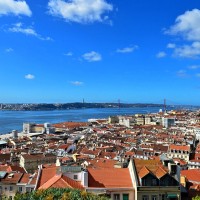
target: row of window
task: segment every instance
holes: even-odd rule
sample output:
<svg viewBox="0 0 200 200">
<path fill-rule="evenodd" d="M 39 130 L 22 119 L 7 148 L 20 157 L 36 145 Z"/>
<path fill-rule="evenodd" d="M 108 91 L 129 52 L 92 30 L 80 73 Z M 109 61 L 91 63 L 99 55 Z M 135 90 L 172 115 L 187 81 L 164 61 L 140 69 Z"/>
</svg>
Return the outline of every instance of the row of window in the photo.
<svg viewBox="0 0 200 200">
<path fill-rule="evenodd" d="M 183 156 L 185 155 L 179 155 L 169 154 L 167 155 L 172 156 L 182 158 L 186 158 L 187 160 L 188 156 L 189 155 Z"/>
<path fill-rule="evenodd" d="M 171 150 L 171 153 L 178 153 L 189 154 L 189 152 L 188 151 L 176 150 Z"/>
<path fill-rule="evenodd" d="M 158 195 L 142 195 L 142 200 L 158 200 Z M 165 200 L 165 194 L 162 194 L 160 199 L 163 200 Z"/>
<path fill-rule="evenodd" d="M 122 194 L 122 200 L 130 200 L 129 199 L 129 194 Z M 114 200 L 121 200 L 120 198 L 120 194 L 114 194 L 113 196 Z"/>
<path fill-rule="evenodd" d="M 3 188 L 6 192 L 7 190 L 11 192 L 13 191 L 13 186 L 8 186 L 6 187 L 5 185 L 4 189 L 2 186 L 0 186 L 0 190 L 3 190 Z M 24 191 L 23 190 L 23 189 L 20 185 L 18 188 L 19 193 L 20 192 Z M 32 191 L 34 189 L 32 188 L 26 188 L 26 192 Z"/>
</svg>

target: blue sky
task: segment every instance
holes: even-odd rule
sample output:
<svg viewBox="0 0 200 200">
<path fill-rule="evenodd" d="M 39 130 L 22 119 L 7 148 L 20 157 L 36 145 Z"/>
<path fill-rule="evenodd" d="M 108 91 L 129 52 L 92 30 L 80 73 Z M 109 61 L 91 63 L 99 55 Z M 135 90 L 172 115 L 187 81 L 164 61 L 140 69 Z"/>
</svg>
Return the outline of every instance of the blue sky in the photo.
<svg viewBox="0 0 200 200">
<path fill-rule="evenodd" d="M 176 0 L 96 0 L 17 0 L 0 0 L 0 92 L 0 102 L 7 103 L 53 103 L 80 102 L 84 98 L 86 102 L 117 102 L 119 98 L 122 103 L 162 103 L 165 97 L 170 104 L 189 104 L 200 105 L 200 5 L 199 0 Z"/>
</svg>

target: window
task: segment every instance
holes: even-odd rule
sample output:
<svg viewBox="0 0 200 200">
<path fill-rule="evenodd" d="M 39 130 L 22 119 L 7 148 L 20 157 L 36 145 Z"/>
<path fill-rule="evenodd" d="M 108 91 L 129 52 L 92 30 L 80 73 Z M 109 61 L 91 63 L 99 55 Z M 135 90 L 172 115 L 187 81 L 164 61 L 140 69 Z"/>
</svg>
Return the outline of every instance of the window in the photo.
<svg viewBox="0 0 200 200">
<path fill-rule="evenodd" d="M 78 179 L 78 175 L 74 175 L 74 179 L 77 180 Z"/>
<path fill-rule="evenodd" d="M 18 189 L 19 192 L 22 192 L 22 188 L 21 185 Z"/>
<path fill-rule="evenodd" d="M 13 187 L 11 185 L 9 190 L 12 191 L 13 191 Z"/>
<path fill-rule="evenodd" d="M 123 194 L 123 200 L 129 200 L 129 194 Z"/>
<path fill-rule="evenodd" d="M 152 200 L 157 200 L 157 195 L 152 195 L 152 199 L 151 197 Z"/>
<path fill-rule="evenodd" d="M 120 200 L 120 194 L 114 194 L 114 200 Z"/>
<path fill-rule="evenodd" d="M 142 195 L 142 200 L 149 200 L 149 196 L 147 195 Z"/>
<path fill-rule="evenodd" d="M 157 184 L 157 180 L 156 179 L 152 179 L 152 186 L 156 186 Z"/>
</svg>

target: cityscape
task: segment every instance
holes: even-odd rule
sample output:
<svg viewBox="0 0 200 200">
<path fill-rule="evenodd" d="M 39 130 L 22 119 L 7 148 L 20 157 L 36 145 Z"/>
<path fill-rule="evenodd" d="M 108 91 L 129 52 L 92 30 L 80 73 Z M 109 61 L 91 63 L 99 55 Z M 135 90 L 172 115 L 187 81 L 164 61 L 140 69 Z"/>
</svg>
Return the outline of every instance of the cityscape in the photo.
<svg viewBox="0 0 200 200">
<path fill-rule="evenodd" d="M 84 190 L 90 193 L 101 195 L 108 199 L 176 199 L 191 199 L 199 194 L 200 166 L 199 158 L 200 156 L 199 147 L 200 131 L 200 111 L 180 110 L 171 110 L 169 111 L 160 109 L 157 113 L 111 116 L 106 119 L 89 119 L 88 122 L 65 122 L 54 124 L 46 123 L 42 124 L 28 123 L 23 123 L 21 132 L 14 130 L 10 133 L 1 135 L 0 145 L 1 151 L 0 157 L 1 179 L 0 184 L 2 197 L 16 198 L 16 192 L 20 194 L 40 190 L 46 190 L 54 188 L 72 188 L 80 190 Z"/>
<path fill-rule="evenodd" d="M 198 0 L 139 0 L 45 0 L 41 1 L 29 0 L 0 0 L 0 92 L 0 200 L 200 200 L 200 45 L 200 4 Z"/>
</svg>

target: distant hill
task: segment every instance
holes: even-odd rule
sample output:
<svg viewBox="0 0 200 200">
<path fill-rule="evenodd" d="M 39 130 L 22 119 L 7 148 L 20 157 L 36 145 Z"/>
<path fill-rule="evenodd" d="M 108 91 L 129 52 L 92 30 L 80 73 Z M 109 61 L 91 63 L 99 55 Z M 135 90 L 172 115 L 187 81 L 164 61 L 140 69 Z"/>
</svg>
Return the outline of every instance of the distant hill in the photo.
<svg viewBox="0 0 200 200">
<path fill-rule="evenodd" d="M 60 110 L 73 109 L 92 108 L 124 108 L 143 107 L 163 107 L 163 105 L 161 104 L 142 103 L 133 103 L 135 104 L 127 103 L 119 103 L 121 104 L 115 103 L 87 103 L 76 102 L 72 103 L 65 103 L 53 104 L 49 103 L 31 104 L 1 104 L 1 105 L 0 109 L 3 110 L 29 110 L 33 111 L 48 110 Z"/>
</svg>

